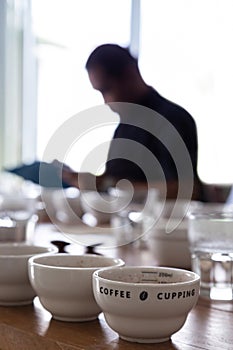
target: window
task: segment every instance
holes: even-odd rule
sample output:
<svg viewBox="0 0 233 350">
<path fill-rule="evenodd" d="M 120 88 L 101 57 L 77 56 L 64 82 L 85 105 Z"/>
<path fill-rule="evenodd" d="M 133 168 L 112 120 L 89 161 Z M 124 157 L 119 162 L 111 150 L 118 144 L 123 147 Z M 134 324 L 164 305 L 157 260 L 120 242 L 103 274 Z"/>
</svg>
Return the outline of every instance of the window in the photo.
<svg viewBox="0 0 233 350">
<path fill-rule="evenodd" d="M 134 52 L 138 52 L 140 69 L 146 82 L 156 88 L 162 95 L 186 108 L 194 118 L 198 126 L 199 149 L 198 173 L 203 181 L 209 183 L 223 184 L 233 183 L 233 164 L 231 154 L 233 147 L 232 127 L 233 123 L 233 108 L 231 104 L 231 86 L 233 78 L 233 52 L 231 48 L 233 25 L 232 19 L 233 7 L 233 0 L 140 0 L 28 0 L 3 0 L 1 16 L 5 15 L 1 24 L 0 47 L 6 51 L 0 66 L 0 75 L 4 77 L 1 82 L 0 98 L 3 102 L 0 111 L 3 116 L 1 123 L 6 130 L 1 152 L 4 164 L 16 162 L 23 158 L 21 149 L 26 149 L 24 143 L 26 134 L 29 145 L 36 135 L 36 157 L 41 159 L 47 143 L 54 131 L 67 119 L 79 112 L 103 102 L 100 94 L 92 89 L 84 67 L 88 55 L 97 45 L 107 42 L 114 42 L 125 46 L 130 45 Z M 28 75 L 29 65 L 25 63 L 21 72 L 20 64 L 25 56 L 25 37 L 22 33 L 27 31 L 24 18 L 29 19 L 28 11 L 32 16 L 33 32 L 36 38 L 35 53 L 38 65 L 38 81 L 31 82 Z M 31 107 L 27 112 L 27 122 L 34 112 L 35 100 L 29 93 L 33 82 L 37 89 L 37 124 L 34 131 L 25 132 L 21 126 L 21 121 L 25 119 L 25 101 L 30 99 Z M 81 159 L 71 157 L 67 160 L 78 170 Z M 92 133 L 83 142 L 82 149 L 86 148 L 90 138 L 99 142 Z M 111 138 L 114 129 L 109 127 L 105 131 L 105 139 Z M 27 77 L 27 89 L 21 89 L 22 83 L 19 79 Z M 131 34 L 140 35 L 140 44 Z M 132 8 L 136 3 L 137 9 L 131 16 Z"/>
<path fill-rule="evenodd" d="M 156 0 L 141 0 L 141 25 L 140 66 L 142 74 L 146 81 L 157 89 L 162 95 L 186 108 L 192 115 L 197 123 L 199 143 L 199 160 L 198 171 L 202 180 L 209 183 L 233 183 L 233 163 L 232 159 L 233 139 L 232 135 L 233 129 L 233 107 L 231 101 L 233 70 L 232 66 L 233 54 L 231 47 L 233 28 L 232 16 L 233 12 L 233 2 L 229 0 L 188 0 Z"/>
<path fill-rule="evenodd" d="M 104 103 L 101 95 L 92 89 L 85 69 L 85 63 L 91 51 L 100 44 L 108 42 L 114 42 L 127 47 L 130 41 L 130 30 L 131 0 L 125 0 L 100 0 L 96 1 L 90 0 L 81 1 L 73 0 L 32 0 L 32 11 L 34 31 L 38 41 L 37 47 L 38 67 L 38 110 L 37 157 L 41 159 L 48 141 L 58 127 L 66 120 L 72 116 L 86 109 Z M 68 157 L 68 164 L 78 171 L 84 150 L 89 151 L 91 142 L 101 142 L 94 131 L 86 135 L 75 148 L 77 153 L 73 151 Z M 107 127 L 101 131 L 101 139 L 111 139 L 115 127 Z"/>
</svg>

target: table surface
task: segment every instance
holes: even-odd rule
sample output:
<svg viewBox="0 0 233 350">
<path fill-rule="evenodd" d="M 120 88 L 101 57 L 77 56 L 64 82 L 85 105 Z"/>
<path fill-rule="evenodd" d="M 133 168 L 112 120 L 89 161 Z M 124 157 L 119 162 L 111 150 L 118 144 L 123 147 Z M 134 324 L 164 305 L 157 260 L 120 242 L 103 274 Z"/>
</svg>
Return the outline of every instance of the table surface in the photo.
<svg viewBox="0 0 233 350">
<path fill-rule="evenodd" d="M 50 313 L 45 310 L 41 305 L 36 296 L 32 305 L 27 306 L 9 307 L 0 307 L 0 350 L 10 350 L 14 349 L 21 350 L 95 350 L 113 349 L 116 350 L 148 350 L 152 349 L 165 350 L 169 350 L 173 349 L 178 350 L 196 349 L 217 350 L 229 350 L 233 349 L 233 302 L 219 302 L 206 300 L 200 297 L 198 303 L 189 314 L 185 324 L 182 329 L 172 336 L 170 341 L 158 344 L 143 344 L 131 343 L 120 339 L 116 333 L 107 326 L 102 313 L 96 321 L 77 323 L 72 323 L 53 320 Z M 126 264 L 131 265 L 156 265 L 155 259 L 143 245 L 132 244 L 126 246 L 111 250 L 108 255 L 118 256 L 125 260 Z M 39 225 L 36 236 L 37 242 L 41 243 L 53 239 L 64 239 L 64 236 L 57 231 L 52 226 L 48 225 Z M 75 244 L 76 253 L 82 253 L 84 248 Z"/>
</svg>

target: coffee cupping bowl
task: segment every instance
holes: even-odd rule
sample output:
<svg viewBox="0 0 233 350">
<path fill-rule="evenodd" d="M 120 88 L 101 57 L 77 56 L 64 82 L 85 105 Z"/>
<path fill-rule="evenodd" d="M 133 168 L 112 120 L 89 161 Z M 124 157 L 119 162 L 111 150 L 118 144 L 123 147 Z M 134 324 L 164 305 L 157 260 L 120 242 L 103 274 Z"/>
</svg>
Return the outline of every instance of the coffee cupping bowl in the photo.
<svg viewBox="0 0 233 350">
<path fill-rule="evenodd" d="M 99 306 L 103 312 L 107 323 L 122 339 L 134 342 L 145 343 L 157 343 L 166 341 L 184 325 L 188 314 L 196 303 L 199 295 L 199 289 L 200 279 L 198 275 L 190 271 L 172 268 L 158 267 L 144 267 L 136 266 L 134 267 L 121 267 L 110 270 L 102 269 L 95 271 L 93 275 L 93 289 L 95 298 Z"/>
<path fill-rule="evenodd" d="M 123 266 L 124 262 L 120 259 L 92 254 L 81 255 L 63 254 L 57 254 L 32 258 L 29 261 L 29 275 L 32 286 L 37 294 L 42 305 L 45 309 L 51 313 L 53 318 L 61 321 L 76 322 L 89 321 L 97 318 L 101 310 L 94 298 L 92 287 L 92 276 L 93 272 L 102 267 L 110 267 Z"/>
<path fill-rule="evenodd" d="M 58 251 L 57 247 L 51 246 L 38 246 L 30 244 L 24 243 L 1 243 L 0 246 L 0 305 L 13 306 L 20 305 L 24 305 L 32 303 L 33 299 L 36 295 L 30 283 L 28 275 L 28 259 L 35 255 L 48 254 L 53 253 Z"/>
</svg>

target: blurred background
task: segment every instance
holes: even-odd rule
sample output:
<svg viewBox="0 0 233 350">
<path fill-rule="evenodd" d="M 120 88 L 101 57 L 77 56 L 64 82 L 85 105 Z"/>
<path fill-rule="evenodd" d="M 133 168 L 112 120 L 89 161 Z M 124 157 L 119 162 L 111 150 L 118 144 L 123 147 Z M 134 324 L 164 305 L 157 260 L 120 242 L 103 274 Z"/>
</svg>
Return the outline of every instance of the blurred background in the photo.
<svg viewBox="0 0 233 350">
<path fill-rule="evenodd" d="M 138 56 L 141 73 L 146 82 L 151 85 L 167 98 L 181 105 L 191 113 L 197 124 L 199 144 L 198 170 L 201 180 L 206 183 L 226 186 L 233 184 L 233 163 L 231 154 L 233 147 L 233 107 L 231 101 L 231 89 L 233 78 L 233 51 L 231 47 L 233 28 L 233 0 L 105 0 L 0 0 L 0 167 L 13 167 L 23 162 L 29 163 L 42 158 L 47 143 L 57 129 L 70 117 L 86 109 L 103 103 L 101 95 L 91 87 L 85 68 L 86 59 L 95 47 L 104 43 L 116 43 L 123 46 L 129 46 L 132 53 Z M 92 131 L 79 140 L 78 152 L 71 152 L 67 157 L 67 162 L 74 170 L 79 170 L 83 156 L 99 143 L 111 138 L 115 125 L 104 128 L 101 133 Z"/>
</svg>

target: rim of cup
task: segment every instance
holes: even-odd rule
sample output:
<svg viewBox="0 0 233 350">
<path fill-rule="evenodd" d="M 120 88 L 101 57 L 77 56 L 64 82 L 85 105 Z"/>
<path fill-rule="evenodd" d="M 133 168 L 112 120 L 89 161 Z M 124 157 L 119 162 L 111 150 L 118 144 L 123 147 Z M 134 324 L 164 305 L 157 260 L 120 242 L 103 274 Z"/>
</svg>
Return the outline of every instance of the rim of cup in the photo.
<svg viewBox="0 0 233 350">
<path fill-rule="evenodd" d="M 188 216 L 188 218 L 192 220 L 195 219 L 195 220 L 198 219 L 198 220 L 203 219 L 211 219 L 213 218 L 219 220 L 229 219 L 233 220 L 233 212 L 223 211 L 213 211 L 209 212 L 195 213 L 190 213 Z"/>
<path fill-rule="evenodd" d="M 154 266 L 123 266 L 121 267 L 116 267 L 114 272 L 107 268 L 103 268 L 99 269 L 93 273 L 93 278 L 97 278 L 100 281 L 111 283 L 118 285 L 125 286 L 133 286 L 137 287 L 146 286 L 151 286 L 161 288 L 177 285 L 175 286 L 182 286 L 189 285 L 196 282 L 200 280 L 200 276 L 194 272 L 184 269 L 170 267 Z M 137 281 L 124 281 L 124 277 L 122 272 L 126 272 L 125 278 L 129 278 L 129 274 L 136 273 L 136 274 L 147 273 L 149 270 L 163 272 L 168 274 L 174 272 L 178 274 L 177 281 L 171 282 L 161 282 L 153 281 L 149 282 L 141 281 L 143 282 Z M 121 272 L 121 276 L 122 280 L 117 279 L 113 277 L 111 279 L 111 274 L 117 271 Z M 178 280 L 179 276 L 185 276 L 188 279 Z"/>
<path fill-rule="evenodd" d="M 16 243 L 18 242 L 13 242 L 11 243 L 7 242 L 5 243 L 1 243 L 0 246 L 0 259 L 3 258 L 12 258 L 29 257 L 29 258 L 33 255 L 42 255 L 56 253 L 58 252 L 58 249 L 54 246 L 50 245 L 46 246 L 29 244 L 29 243 L 22 242 Z M 8 252 L 10 253 L 7 253 L 7 249 L 9 249 Z M 25 250 L 24 252 L 22 251 Z"/>
<path fill-rule="evenodd" d="M 48 255 L 41 254 L 33 256 L 29 259 L 29 264 L 32 265 L 44 267 L 48 269 L 56 269 L 65 270 L 69 269 L 76 270 L 94 270 L 103 268 L 108 269 L 112 267 L 117 267 L 124 266 L 125 262 L 120 258 L 116 258 L 108 256 L 102 256 L 94 254 L 85 254 L 81 255 L 62 253 L 55 253 L 53 254 L 46 254 Z M 72 259 L 76 259 L 77 266 L 70 264 L 65 263 L 66 258 L 69 262 Z M 91 259 L 94 259 L 97 263 L 88 264 L 87 261 Z M 53 262 L 55 258 L 61 259 L 59 263 Z M 78 266 L 78 263 L 82 260 L 83 265 Z M 107 261 L 110 263 L 106 265 Z M 105 264 L 102 263 L 105 261 Z"/>
</svg>

